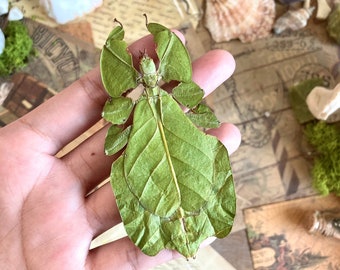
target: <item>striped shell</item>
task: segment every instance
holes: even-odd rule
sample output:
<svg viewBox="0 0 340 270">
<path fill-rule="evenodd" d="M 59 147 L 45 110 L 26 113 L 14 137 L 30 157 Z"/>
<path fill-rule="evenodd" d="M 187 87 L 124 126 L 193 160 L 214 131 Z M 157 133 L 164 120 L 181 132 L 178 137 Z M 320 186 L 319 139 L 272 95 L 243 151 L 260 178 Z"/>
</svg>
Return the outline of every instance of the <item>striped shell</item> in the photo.
<svg viewBox="0 0 340 270">
<path fill-rule="evenodd" d="M 250 1 L 238 0 L 207 0 L 204 21 L 205 25 L 209 30 L 214 40 L 218 42 L 228 41 L 232 39 L 239 39 L 243 42 L 250 42 L 260 38 L 264 38 L 270 34 L 273 25 L 275 14 L 275 4 L 274 0 L 254 0 Z"/>
<path fill-rule="evenodd" d="M 279 18 L 277 20 L 274 25 L 274 31 L 276 34 L 280 34 L 286 30 L 293 30 L 293 31 L 301 29 L 307 25 L 308 20 L 313 12 L 314 11 L 314 7 L 309 7 L 311 8 L 303 8 L 296 10 L 289 10 Z"/>
<path fill-rule="evenodd" d="M 309 231 L 311 234 L 320 233 L 323 235 L 333 237 L 339 239 L 340 239 L 340 210 L 338 209 L 331 209 L 333 210 L 325 211 L 315 211 L 313 217 L 313 224 Z"/>
</svg>

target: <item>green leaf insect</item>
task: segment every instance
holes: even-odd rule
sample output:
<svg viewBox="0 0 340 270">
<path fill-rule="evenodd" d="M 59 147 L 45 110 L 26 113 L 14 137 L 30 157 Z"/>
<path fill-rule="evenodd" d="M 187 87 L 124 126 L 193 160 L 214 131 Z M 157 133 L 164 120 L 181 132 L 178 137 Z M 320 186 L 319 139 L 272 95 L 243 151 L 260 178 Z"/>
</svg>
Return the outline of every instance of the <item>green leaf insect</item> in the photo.
<svg viewBox="0 0 340 270">
<path fill-rule="evenodd" d="M 202 241 L 211 236 L 222 238 L 228 235 L 232 227 L 236 209 L 234 184 L 227 150 L 218 139 L 203 132 L 198 127 L 207 128 L 216 127 L 220 124 L 212 111 L 202 103 L 204 91 L 192 81 L 192 69 L 189 54 L 179 38 L 167 28 L 157 23 L 147 23 L 147 28 L 154 38 L 159 63 L 157 67 L 153 60 L 144 53 L 141 57 L 138 70 L 133 65 L 132 57 L 124 40 L 124 30 L 121 24 L 112 30 L 102 50 L 100 62 L 102 81 L 110 97 L 103 109 L 103 117 L 112 124 L 107 134 L 105 142 L 105 153 L 111 155 L 121 151 L 120 157 L 113 162 L 111 173 L 111 183 L 126 231 L 131 240 L 146 254 L 153 256 L 163 249 L 176 250 L 187 258 L 194 257 Z M 128 97 L 128 93 L 141 84 L 144 92 L 134 101 Z M 161 82 L 167 82 L 176 81 L 177 85 L 170 93 L 162 89 Z M 187 108 L 187 113 L 182 111 L 183 106 Z"/>
</svg>

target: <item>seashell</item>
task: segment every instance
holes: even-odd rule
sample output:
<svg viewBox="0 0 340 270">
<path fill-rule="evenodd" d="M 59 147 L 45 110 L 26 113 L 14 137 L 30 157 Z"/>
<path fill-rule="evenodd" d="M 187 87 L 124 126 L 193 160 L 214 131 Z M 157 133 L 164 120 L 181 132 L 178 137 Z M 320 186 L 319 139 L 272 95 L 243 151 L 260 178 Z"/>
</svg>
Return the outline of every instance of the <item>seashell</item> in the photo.
<svg viewBox="0 0 340 270">
<path fill-rule="evenodd" d="M 274 25 L 274 31 L 277 35 L 287 30 L 298 30 L 304 28 L 307 24 L 308 20 L 313 12 L 314 11 L 314 7 L 304 8 L 306 7 L 295 10 L 289 10 L 276 20 L 275 24 Z"/>
<path fill-rule="evenodd" d="M 275 14 L 275 4 L 274 0 L 254 0 L 250 1 L 238 0 L 207 0 L 205 13 L 204 24 L 209 30 L 213 39 L 218 42 L 228 41 L 232 39 L 239 39 L 243 42 L 250 42 L 268 36 L 270 33 L 274 22 Z"/>
<path fill-rule="evenodd" d="M 3 82 L 5 83 L 0 84 L 0 106 L 3 105 L 4 102 L 8 96 L 14 85 L 14 83 L 12 82 Z"/>
<path fill-rule="evenodd" d="M 313 217 L 313 224 L 309 231 L 311 234 L 320 233 L 323 235 L 332 237 L 340 239 L 340 210 L 338 209 L 331 209 L 333 210 L 323 211 L 315 211 Z"/>
<path fill-rule="evenodd" d="M 322 20 L 327 18 L 332 10 L 327 1 L 328 0 L 317 0 L 317 11 L 316 18 Z"/>
<path fill-rule="evenodd" d="M 312 114 L 316 118 L 320 120 L 327 120 L 328 117 L 337 111 L 340 107 L 340 83 L 332 90 L 320 86 L 314 87 L 307 97 L 306 102 L 309 109 Z"/>
</svg>

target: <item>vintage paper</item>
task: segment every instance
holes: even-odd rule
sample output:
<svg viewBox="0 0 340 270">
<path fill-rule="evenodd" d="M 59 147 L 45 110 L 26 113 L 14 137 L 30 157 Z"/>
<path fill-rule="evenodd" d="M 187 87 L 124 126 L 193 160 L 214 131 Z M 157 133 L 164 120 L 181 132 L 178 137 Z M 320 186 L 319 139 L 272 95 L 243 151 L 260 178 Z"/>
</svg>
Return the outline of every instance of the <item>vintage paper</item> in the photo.
<svg viewBox="0 0 340 270">
<path fill-rule="evenodd" d="M 96 47 L 101 48 L 105 42 L 108 35 L 115 24 L 113 21 L 115 18 L 125 25 L 126 37 L 126 41 L 129 43 L 139 38 L 148 33 L 145 26 L 145 19 L 142 14 L 146 13 L 150 21 L 157 22 L 162 24 L 169 28 L 174 28 L 186 26 L 190 24 L 197 25 L 201 13 L 194 0 L 141 0 L 104 0 L 103 5 L 91 13 L 84 16 L 79 19 L 88 21 L 91 25 L 93 38 Z M 34 19 L 46 25 L 53 27 L 57 26 L 56 22 L 47 15 L 43 7 L 39 5 L 39 1 L 25 0 L 11 0 L 11 4 L 18 7 L 24 11 L 25 17 Z"/>
<path fill-rule="evenodd" d="M 281 269 L 338 269 L 340 266 L 340 251 L 339 249 L 340 239 L 324 236 L 320 234 L 310 234 L 309 231 L 313 223 L 313 213 L 317 210 L 321 211 L 338 209 L 340 212 L 340 198 L 335 196 L 322 197 L 318 196 L 314 196 L 306 198 L 298 199 L 279 203 L 266 205 L 247 209 L 244 212 L 245 220 L 252 257 L 254 269 L 268 270 Z"/>
<path fill-rule="evenodd" d="M 296 119 L 288 100 L 288 89 L 294 84 L 310 78 L 320 77 L 327 81 L 331 89 L 340 79 L 340 64 L 339 47 L 327 37 L 325 24 L 321 22 L 314 23 L 312 19 L 308 27 L 299 31 L 285 33 L 279 36 L 275 35 L 250 43 L 242 43 L 236 40 L 224 43 L 212 43 L 208 45 L 213 49 L 225 49 L 232 53 L 236 62 L 236 69 L 234 75 L 209 97 L 209 102 L 220 120 L 236 124 L 240 129 L 242 136 L 242 145 L 231 157 L 231 161 L 235 179 L 238 199 L 237 205 L 239 210 L 235 223 L 234 231 L 244 229 L 241 209 L 256 205 L 310 195 L 316 193 L 311 187 L 311 180 L 310 171 L 312 164 L 311 150 L 304 139 L 303 128 Z"/>
<path fill-rule="evenodd" d="M 329 39 L 326 32 L 326 22 L 317 20 L 312 17 L 307 28 L 278 35 L 272 34 L 267 38 L 248 43 L 242 43 L 237 40 L 221 43 L 217 43 L 211 40 L 209 32 L 203 26 L 198 26 L 197 32 L 206 51 L 213 49 L 221 49 L 229 51 L 234 57 L 236 62 L 235 74 L 208 97 L 208 103 L 214 110 L 220 120 L 233 123 L 239 127 L 242 137 L 241 147 L 230 157 L 235 180 L 237 195 L 237 212 L 232 233 L 239 236 L 239 241 L 247 241 L 244 233 L 245 227 L 243 209 L 269 203 L 278 202 L 317 194 L 311 186 L 312 181 L 310 172 L 313 165 L 313 153 L 303 136 L 303 126 L 298 123 L 289 103 L 288 98 L 288 89 L 294 84 L 306 79 L 318 77 L 326 80 L 330 87 L 334 87 L 340 80 L 340 61 L 339 46 Z M 240 251 L 227 238 L 219 240 L 219 246 L 224 246 L 218 252 L 238 269 L 247 269 L 252 259 Z M 234 259 L 242 256 L 242 260 Z"/>
</svg>

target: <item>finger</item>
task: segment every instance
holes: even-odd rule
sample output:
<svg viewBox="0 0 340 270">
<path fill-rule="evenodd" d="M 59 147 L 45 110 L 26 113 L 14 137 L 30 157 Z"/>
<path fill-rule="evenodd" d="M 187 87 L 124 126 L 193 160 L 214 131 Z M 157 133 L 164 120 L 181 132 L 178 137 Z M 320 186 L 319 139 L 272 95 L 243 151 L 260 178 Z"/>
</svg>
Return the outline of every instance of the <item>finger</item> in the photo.
<svg viewBox="0 0 340 270">
<path fill-rule="evenodd" d="M 103 106 L 108 96 L 105 91 L 102 83 L 99 66 L 88 73 L 80 79 L 30 113 L 21 118 L 16 124 L 26 127 L 28 132 L 32 133 L 37 139 L 33 140 L 35 145 L 30 142 L 30 147 L 40 150 L 43 144 L 45 152 L 54 155 L 64 146 L 97 122 L 100 119 Z M 151 37 L 147 36 L 134 44 L 130 46 L 130 51 L 134 56 L 139 54 L 141 48 L 151 48 L 150 51 L 155 47 Z"/>
<path fill-rule="evenodd" d="M 206 132 L 209 134 L 215 136 L 224 144 L 227 149 L 229 154 L 233 153 L 237 150 L 240 145 L 241 141 L 241 134 L 239 130 L 235 125 L 227 123 L 222 123 L 220 127 L 215 129 L 211 129 Z"/>
<path fill-rule="evenodd" d="M 235 61 L 232 55 L 228 52 L 224 50 L 213 50 L 206 53 L 205 55 L 193 62 L 193 79 L 205 92 L 205 96 L 209 95 L 212 92 L 226 80 L 231 76 L 235 69 Z"/>
<path fill-rule="evenodd" d="M 155 256 L 150 257 L 142 253 L 131 241 L 131 240 L 126 237 L 119 240 L 106 245 L 102 246 L 90 251 L 87 262 L 87 268 L 92 269 L 131 269 L 146 270 L 165 262 L 179 257 L 178 253 L 168 250 L 164 250 Z"/>
<path fill-rule="evenodd" d="M 92 230 L 92 233 L 94 238 L 121 222 L 121 218 L 119 212 L 113 192 L 111 186 L 110 181 L 88 196 L 85 202 L 85 206 L 87 210 L 87 219 Z"/>
</svg>

